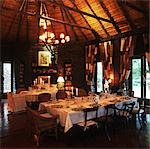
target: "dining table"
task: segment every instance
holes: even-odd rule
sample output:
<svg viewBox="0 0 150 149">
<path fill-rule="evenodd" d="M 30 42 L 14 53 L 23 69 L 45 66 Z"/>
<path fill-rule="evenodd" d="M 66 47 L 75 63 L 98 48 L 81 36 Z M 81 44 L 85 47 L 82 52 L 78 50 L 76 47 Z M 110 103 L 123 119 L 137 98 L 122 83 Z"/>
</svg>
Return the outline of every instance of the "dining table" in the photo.
<svg viewBox="0 0 150 149">
<path fill-rule="evenodd" d="M 92 96 L 76 97 L 69 99 L 68 98 L 64 99 L 54 100 L 50 102 L 46 102 L 40 103 L 39 108 L 39 110 L 46 109 L 48 113 L 55 115 L 58 115 L 60 124 L 63 128 L 64 126 L 64 131 L 65 133 L 69 131 L 74 125 L 75 124 L 79 123 L 84 121 L 84 114 L 83 109 L 86 108 L 91 108 L 95 106 L 98 106 L 98 117 L 103 116 L 106 114 L 105 106 L 112 104 L 114 104 L 117 108 L 121 108 L 125 102 L 126 103 L 135 102 L 135 106 L 137 107 L 139 106 L 136 97 L 123 96 L 111 95 L 111 94 L 108 96 L 99 97 L 97 100 L 95 96 L 91 97 Z M 88 116 L 88 119 L 94 118 L 95 117 L 95 113 L 94 112 L 90 112 Z M 114 112 L 113 109 L 109 109 L 108 114 L 112 114 Z"/>
<path fill-rule="evenodd" d="M 19 92 L 21 93 L 11 93 L 13 92 L 7 93 L 8 107 L 8 111 L 15 113 L 16 112 L 21 112 L 26 110 L 26 102 L 31 102 L 38 101 L 38 96 L 43 93 L 47 93 L 51 94 L 51 100 L 54 100 L 56 98 L 57 88 L 51 87 L 48 89 L 35 89 L 24 91 Z"/>
</svg>

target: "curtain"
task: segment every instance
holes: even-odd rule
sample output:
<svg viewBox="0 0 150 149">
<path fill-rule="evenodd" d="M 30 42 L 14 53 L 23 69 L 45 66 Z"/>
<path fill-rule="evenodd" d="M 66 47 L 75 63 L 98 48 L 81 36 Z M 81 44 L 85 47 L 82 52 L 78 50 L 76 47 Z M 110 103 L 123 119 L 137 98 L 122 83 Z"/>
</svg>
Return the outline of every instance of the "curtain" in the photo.
<svg viewBox="0 0 150 149">
<path fill-rule="evenodd" d="M 120 75 L 119 83 L 122 82 L 123 82 L 128 79 L 131 71 L 131 58 L 134 54 L 135 44 L 136 46 L 136 41 L 137 37 L 135 36 L 129 36 L 131 37 L 126 37 L 121 39 L 120 50 L 120 72 L 118 73 L 120 73 L 119 77 Z"/>
<path fill-rule="evenodd" d="M 87 85 L 89 85 L 90 86 L 95 74 L 96 69 L 96 65 L 95 61 L 97 53 L 98 47 L 95 45 L 89 45 L 85 47 L 86 59 L 86 79 Z"/>
</svg>

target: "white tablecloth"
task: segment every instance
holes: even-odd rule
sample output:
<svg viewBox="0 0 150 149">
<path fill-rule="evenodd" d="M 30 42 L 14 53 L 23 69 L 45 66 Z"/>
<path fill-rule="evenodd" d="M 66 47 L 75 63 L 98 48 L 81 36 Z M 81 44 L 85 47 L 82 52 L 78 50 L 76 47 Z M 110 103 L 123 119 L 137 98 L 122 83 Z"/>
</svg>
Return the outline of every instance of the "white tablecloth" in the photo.
<svg viewBox="0 0 150 149">
<path fill-rule="evenodd" d="M 7 93 L 8 105 L 8 111 L 13 112 L 18 112 L 26 110 L 25 107 L 26 109 L 26 101 L 37 101 L 38 99 L 38 95 L 42 93 L 49 93 L 51 94 L 51 98 L 54 99 L 56 98 L 56 94 L 57 90 L 53 90 L 54 89 L 50 90 L 40 90 L 26 91 L 22 91 L 22 92 L 18 94 L 12 93 Z"/>
<path fill-rule="evenodd" d="M 75 111 L 72 109 L 76 108 L 85 107 L 83 108 L 90 107 L 89 105 L 93 104 L 93 102 L 92 102 L 87 99 L 85 99 L 89 97 L 84 97 L 84 99 L 80 100 L 76 101 L 78 100 L 73 99 L 69 101 L 61 100 L 57 102 L 47 103 L 41 103 L 39 109 L 46 108 L 48 112 L 55 115 L 59 115 L 60 124 L 64 127 L 64 132 L 66 132 L 71 128 L 73 127 L 73 124 L 76 124 L 82 121 L 84 121 L 84 115 L 83 111 Z M 137 98 L 132 98 L 128 99 L 128 100 L 122 97 L 121 99 L 121 96 L 118 100 L 120 101 L 115 100 L 117 99 L 115 97 L 113 102 L 112 99 L 107 99 L 99 100 L 98 103 L 99 104 L 101 105 L 98 110 L 98 117 L 106 115 L 105 114 L 105 110 L 104 106 L 110 104 L 114 104 L 114 102 L 117 107 L 121 107 L 122 106 L 124 102 L 128 102 L 135 101 L 135 105 L 137 106 Z M 96 117 L 95 116 L 95 114 L 91 112 L 88 116 L 88 119 Z M 109 114 L 113 112 L 114 111 L 109 111 Z"/>
</svg>

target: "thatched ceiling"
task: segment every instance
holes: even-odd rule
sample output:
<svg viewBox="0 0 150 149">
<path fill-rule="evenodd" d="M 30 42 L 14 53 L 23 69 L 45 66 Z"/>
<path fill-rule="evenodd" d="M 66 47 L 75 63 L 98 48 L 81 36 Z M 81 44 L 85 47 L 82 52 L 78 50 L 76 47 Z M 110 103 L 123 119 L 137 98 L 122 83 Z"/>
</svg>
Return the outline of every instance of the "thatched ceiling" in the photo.
<svg viewBox="0 0 150 149">
<path fill-rule="evenodd" d="M 38 23 L 40 15 L 40 2 L 44 3 L 47 9 L 48 17 L 45 18 L 51 21 L 51 25 L 50 30 L 56 34 L 56 36 L 61 33 L 67 34 L 71 36 L 71 41 L 76 41 L 85 42 L 97 39 L 98 38 L 102 40 L 109 38 L 115 35 L 127 32 L 133 30 L 149 26 L 149 1 L 143 0 L 97 0 L 0 0 L 0 14 L 1 22 L 0 31 L 2 40 L 6 40 L 16 42 L 20 41 L 31 42 L 37 42 L 40 31 L 39 30 L 39 23 Z"/>
</svg>

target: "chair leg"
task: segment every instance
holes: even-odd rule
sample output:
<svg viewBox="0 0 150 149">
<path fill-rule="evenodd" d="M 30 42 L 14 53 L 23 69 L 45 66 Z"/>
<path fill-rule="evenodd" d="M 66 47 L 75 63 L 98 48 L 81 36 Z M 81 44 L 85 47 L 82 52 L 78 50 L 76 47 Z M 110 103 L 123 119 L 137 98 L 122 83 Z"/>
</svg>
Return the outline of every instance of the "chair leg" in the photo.
<svg viewBox="0 0 150 149">
<path fill-rule="evenodd" d="M 111 137 L 109 136 L 107 124 L 105 124 L 105 134 L 109 141 L 111 141 Z"/>
<path fill-rule="evenodd" d="M 58 138 L 58 128 L 56 126 L 55 131 L 55 135 L 57 141 Z"/>
<path fill-rule="evenodd" d="M 34 135 L 34 140 L 36 144 L 37 147 L 41 146 L 40 145 L 40 139 L 39 135 L 35 134 Z"/>
</svg>

